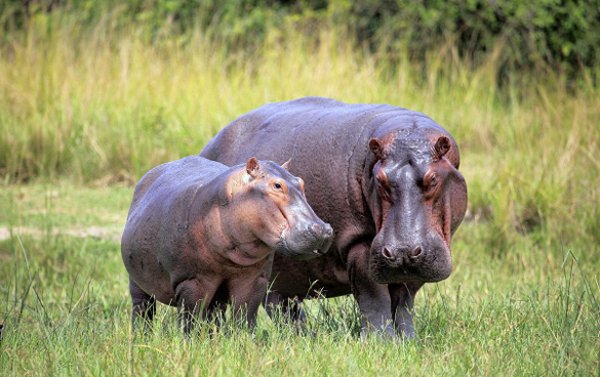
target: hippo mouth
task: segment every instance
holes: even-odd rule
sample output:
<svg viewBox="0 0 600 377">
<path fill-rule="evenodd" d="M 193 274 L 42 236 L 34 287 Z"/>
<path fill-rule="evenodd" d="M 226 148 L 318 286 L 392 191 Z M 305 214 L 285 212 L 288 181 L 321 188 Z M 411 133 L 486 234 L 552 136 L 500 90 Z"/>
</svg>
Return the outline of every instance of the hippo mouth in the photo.
<svg viewBox="0 0 600 377">
<path fill-rule="evenodd" d="M 371 276 L 375 282 L 382 284 L 409 282 L 419 282 L 428 281 L 428 279 L 424 279 L 422 275 L 414 268 L 408 267 L 391 267 L 384 264 L 386 263 L 371 262 L 369 265 L 369 271 Z"/>
<path fill-rule="evenodd" d="M 444 280 L 449 276 L 452 269 L 450 260 L 445 258 L 425 258 L 415 263 L 404 263 L 397 261 L 391 262 L 382 256 L 382 252 L 372 251 L 369 260 L 369 272 L 373 280 L 381 284 L 408 282 L 436 282 Z"/>
<path fill-rule="evenodd" d="M 330 245 L 330 241 L 314 239 L 308 241 L 304 239 L 293 241 L 289 236 L 289 228 L 285 228 L 281 233 L 279 240 L 274 249 L 276 253 L 299 260 L 307 260 L 322 256 L 328 251 Z"/>
</svg>

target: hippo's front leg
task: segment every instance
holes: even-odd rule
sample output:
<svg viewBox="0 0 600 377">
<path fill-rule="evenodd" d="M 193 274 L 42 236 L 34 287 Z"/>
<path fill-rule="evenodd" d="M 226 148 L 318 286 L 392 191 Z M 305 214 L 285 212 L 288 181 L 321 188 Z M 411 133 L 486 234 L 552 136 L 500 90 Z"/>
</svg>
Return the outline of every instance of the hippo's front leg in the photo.
<svg viewBox="0 0 600 377">
<path fill-rule="evenodd" d="M 194 317 L 205 314 L 211 302 L 220 282 L 205 281 L 201 281 L 197 278 L 193 278 L 182 282 L 177 285 L 175 291 L 175 299 L 179 312 L 179 326 L 183 328 L 185 334 L 188 335 L 192 329 Z"/>
<path fill-rule="evenodd" d="M 360 310 L 362 318 L 362 324 L 361 337 L 365 337 L 370 332 L 378 333 L 393 337 L 395 336 L 391 307 L 391 300 L 387 285 L 379 284 L 375 282 L 369 277 L 368 264 L 368 255 L 370 247 L 366 244 L 360 244 L 352 247 L 348 256 L 348 270 L 351 288 Z"/>
<path fill-rule="evenodd" d="M 263 301 L 267 291 L 268 279 L 261 275 L 257 277 L 247 277 L 245 276 L 230 280 L 229 286 L 230 296 L 234 306 L 234 312 L 237 319 L 246 319 L 248 326 L 252 329 L 255 327 L 258 308 Z"/>
<path fill-rule="evenodd" d="M 389 284 L 389 290 L 392 301 L 391 304 L 392 313 L 394 313 L 394 325 L 398 334 L 408 339 L 412 339 L 415 338 L 415 334 L 413 322 L 413 311 L 414 298 L 418 289 L 424 284 L 420 283 L 400 283 L 398 284 Z"/>
</svg>

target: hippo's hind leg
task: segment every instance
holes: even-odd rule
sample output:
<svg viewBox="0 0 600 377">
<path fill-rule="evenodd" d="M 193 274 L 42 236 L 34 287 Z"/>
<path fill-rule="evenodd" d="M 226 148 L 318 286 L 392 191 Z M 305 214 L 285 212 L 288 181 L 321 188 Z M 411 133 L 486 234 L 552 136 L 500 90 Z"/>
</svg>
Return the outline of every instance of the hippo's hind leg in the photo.
<svg viewBox="0 0 600 377">
<path fill-rule="evenodd" d="M 178 284 L 175 290 L 175 298 L 179 313 L 179 326 L 183 328 L 185 334 L 189 336 L 194 324 L 194 318 L 200 315 L 204 317 L 209 307 L 219 284 L 210 284 L 207 282 L 201 282 L 196 279 L 189 279 Z"/>
<path fill-rule="evenodd" d="M 299 298 L 295 297 L 294 298 L 285 296 L 277 292 L 271 291 L 267 295 L 265 308 L 269 317 L 273 318 L 279 316 L 281 316 L 284 321 L 295 323 L 300 326 L 304 324 L 306 320 L 305 310 L 302 307 L 302 302 Z"/>
<path fill-rule="evenodd" d="M 229 286 L 230 296 L 234 306 L 234 314 L 237 319 L 245 321 L 252 330 L 255 327 L 258 308 L 263 300 L 267 291 L 268 280 L 263 276 L 257 276 L 259 277 L 249 279 L 245 277 L 229 280 Z"/>
<path fill-rule="evenodd" d="M 134 327 L 138 318 L 143 319 L 144 321 L 146 331 L 152 322 L 156 309 L 156 301 L 154 297 L 144 292 L 130 277 L 129 286 L 132 303 L 132 324 Z"/>
</svg>

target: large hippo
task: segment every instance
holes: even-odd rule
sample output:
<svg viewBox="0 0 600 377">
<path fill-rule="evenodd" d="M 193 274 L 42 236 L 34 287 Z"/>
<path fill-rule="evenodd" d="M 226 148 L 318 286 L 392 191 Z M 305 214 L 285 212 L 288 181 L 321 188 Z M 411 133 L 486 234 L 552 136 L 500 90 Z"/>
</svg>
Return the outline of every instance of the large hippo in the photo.
<svg viewBox="0 0 600 377">
<path fill-rule="evenodd" d="M 130 277 L 129 285 L 133 308 L 132 319 L 141 316 L 151 321 L 155 312 L 155 300 L 179 307 L 186 333 L 190 331 L 193 315 L 199 312 L 204 314 L 223 309 L 226 302 L 234 302 L 238 316 L 245 310 L 247 322 L 254 326 L 258 306 L 265 296 L 268 282 L 267 277 L 274 251 L 289 258 L 310 258 L 321 255 L 329 249 L 332 237 L 332 228 L 315 215 L 311 207 L 307 204 L 302 180 L 293 176 L 284 168 L 272 162 L 249 158 L 246 163 L 231 167 L 196 156 L 192 156 L 158 166 L 146 173 L 136 186 L 121 243 L 123 261 Z"/>
<path fill-rule="evenodd" d="M 449 133 L 424 114 L 389 105 L 347 104 L 326 98 L 308 97 L 286 102 L 269 104 L 240 117 L 223 129 L 209 142 L 200 155 L 226 164 L 238 163 L 253 155 L 278 162 L 291 159 L 290 172 L 304 179 L 307 185 L 306 197 L 317 214 L 333 226 L 335 237 L 330 252 L 322 258 L 309 261 L 299 261 L 277 254 L 273 266 L 271 303 L 280 304 L 294 318 L 304 314 L 287 299 L 320 296 L 332 297 L 353 293 L 362 314 L 362 334 L 372 331 L 414 337 L 412 310 L 414 296 L 424 283 L 441 281 L 451 274 L 451 238 L 464 217 L 467 204 L 467 190 L 465 181 L 459 170 L 459 153 L 457 145 Z"/>
</svg>

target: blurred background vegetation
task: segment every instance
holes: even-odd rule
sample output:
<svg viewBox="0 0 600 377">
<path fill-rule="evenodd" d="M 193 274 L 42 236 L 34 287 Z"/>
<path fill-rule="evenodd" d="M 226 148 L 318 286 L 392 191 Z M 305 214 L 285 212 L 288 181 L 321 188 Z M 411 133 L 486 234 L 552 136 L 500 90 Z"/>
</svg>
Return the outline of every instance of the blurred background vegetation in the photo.
<svg viewBox="0 0 600 377">
<path fill-rule="evenodd" d="M 305 0 L 301 1 L 250 0 L 134 0 L 125 2 L 114 0 L 4 0 L 0 5 L 0 174 L 8 184 L 67 179 L 84 185 L 133 184 L 153 165 L 198 152 L 217 131 L 239 115 L 266 103 L 310 95 L 326 96 L 349 102 L 384 102 L 424 112 L 448 129 L 458 141 L 463 157 L 462 169 L 471 189 L 467 221 L 486 225 L 471 232 L 500 254 L 520 238 L 534 245 L 561 246 L 572 241 L 592 250 L 587 257 L 599 262 L 600 226 L 600 167 L 597 157 L 600 141 L 600 99 L 598 85 L 600 69 L 600 9 L 597 2 L 543 0 L 533 1 L 390 1 Z"/>
<path fill-rule="evenodd" d="M 4 339 L 0 339 L 0 375 L 103 374 L 160 375 L 309 375 L 482 375 L 598 375 L 600 332 L 600 158 L 600 8 L 597 1 L 536 0 L 392 1 L 307 0 L 301 1 L 249 0 L 0 0 L 0 298 L 0 324 L 4 324 Z M 377 340 L 357 342 L 356 308 L 351 298 L 307 302 L 311 320 L 304 336 L 283 323 L 260 321 L 257 334 L 236 330 L 235 336 L 213 336 L 210 327 L 188 343 L 180 340 L 173 324 L 176 314 L 160 306 L 161 324 L 151 337 L 133 337 L 129 325 L 129 298 L 118 243 L 135 182 L 154 165 L 199 152 L 215 133 L 239 115 L 270 102 L 287 100 L 308 95 L 325 96 L 348 102 L 385 103 L 422 111 L 451 132 L 461 149 L 461 170 L 470 188 L 467 216 L 453 239 L 453 275 L 442 283 L 425 285 L 415 303 L 418 341 L 392 345 Z"/>
<path fill-rule="evenodd" d="M 489 53 L 502 45 L 498 62 L 502 70 L 528 69 L 548 65 L 572 74 L 598 63 L 600 43 L 600 8 L 596 1 L 524 0 L 413 1 L 401 0 L 304 0 L 296 1 L 274 0 L 133 0 L 125 2 L 116 0 L 97 1 L 91 0 L 6 0 L 0 6 L 3 14 L 2 25 L 5 32 L 25 28 L 28 22 L 41 13 L 66 12 L 84 27 L 95 27 L 103 18 L 112 17 L 114 31 L 123 32 L 132 28 L 140 29 L 146 40 L 155 42 L 179 36 L 184 44 L 186 35 L 197 29 L 209 34 L 229 51 L 243 50 L 251 52 L 263 44 L 272 29 L 285 29 L 292 25 L 296 32 L 315 36 L 314 32 L 324 27 L 336 29 L 352 39 L 358 45 L 366 45 L 373 52 L 378 51 L 392 60 L 402 53 L 408 54 L 408 59 L 420 61 L 430 52 L 451 43 L 459 55 L 474 65 L 481 64 Z"/>
</svg>

